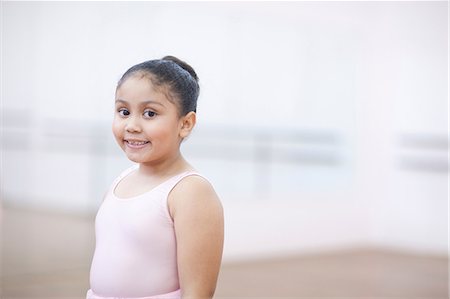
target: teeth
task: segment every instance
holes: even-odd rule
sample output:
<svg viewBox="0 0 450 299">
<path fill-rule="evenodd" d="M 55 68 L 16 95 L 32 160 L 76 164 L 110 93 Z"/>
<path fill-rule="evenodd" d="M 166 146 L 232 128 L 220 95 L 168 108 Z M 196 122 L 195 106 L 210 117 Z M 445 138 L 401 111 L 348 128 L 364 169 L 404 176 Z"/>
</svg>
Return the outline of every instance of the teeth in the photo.
<svg viewBox="0 0 450 299">
<path fill-rule="evenodd" d="M 128 141 L 129 144 L 134 145 L 142 145 L 146 143 L 148 142 L 145 142 L 141 141 L 143 142 Z"/>
</svg>

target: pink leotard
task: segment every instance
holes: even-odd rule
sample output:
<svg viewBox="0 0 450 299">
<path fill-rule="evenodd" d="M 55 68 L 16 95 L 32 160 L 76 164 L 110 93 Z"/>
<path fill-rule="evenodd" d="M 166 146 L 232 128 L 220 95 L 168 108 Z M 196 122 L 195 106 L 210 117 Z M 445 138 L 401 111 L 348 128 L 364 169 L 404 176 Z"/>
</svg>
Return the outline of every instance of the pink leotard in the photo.
<svg viewBox="0 0 450 299">
<path fill-rule="evenodd" d="M 105 297 L 122 298 L 142 297 L 169 298 L 164 295 L 171 295 L 180 298 L 176 251 L 176 241 L 173 221 L 168 211 L 167 200 L 168 195 L 177 183 L 187 176 L 199 174 L 191 171 L 182 173 L 171 178 L 149 191 L 137 196 L 122 199 L 115 196 L 114 191 L 119 182 L 126 176 L 139 167 L 139 165 L 134 165 L 120 174 L 112 184 L 105 197 L 98 211 L 95 222 L 96 246 L 90 273 L 90 293 L 92 298 L 101 298 Z"/>
</svg>

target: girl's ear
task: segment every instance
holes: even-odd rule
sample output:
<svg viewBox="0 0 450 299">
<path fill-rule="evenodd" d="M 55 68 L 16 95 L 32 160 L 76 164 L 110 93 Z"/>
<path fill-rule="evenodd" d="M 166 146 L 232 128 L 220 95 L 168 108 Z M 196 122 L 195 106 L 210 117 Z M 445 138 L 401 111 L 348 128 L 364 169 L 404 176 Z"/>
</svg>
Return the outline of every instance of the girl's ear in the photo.
<svg viewBox="0 0 450 299">
<path fill-rule="evenodd" d="M 185 138 L 190 134 L 196 123 L 196 113 L 193 111 L 189 112 L 189 113 L 182 117 L 181 122 L 180 137 L 184 139 Z"/>
</svg>

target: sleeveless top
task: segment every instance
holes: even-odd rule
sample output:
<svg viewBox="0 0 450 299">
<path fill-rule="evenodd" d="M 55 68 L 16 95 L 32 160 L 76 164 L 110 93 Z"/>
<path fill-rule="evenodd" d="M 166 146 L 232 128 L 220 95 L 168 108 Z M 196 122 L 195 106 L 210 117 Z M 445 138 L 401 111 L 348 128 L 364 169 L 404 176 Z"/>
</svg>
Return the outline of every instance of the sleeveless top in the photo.
<svg viewBox="0 0 450 299">
<path fill-rule="evenodd" d="M 173 221 L 169 213 L 167 202 L 168 195 L 178 182 L 189 175 L 200 175 L 192 171 L 184 172 L 174 176 L 150 190 L 140 195 L 128 198 L 119 198 L 115 196 L 114 191 L 119 182 L 126 176 L 137 169 L 140 165 L 134 165 L 120 174 L 111 185 L 96 215 L 95 224 L 96 246 L 90 272 L 90 285 L 93 292 L 101 296 L 122 297 L 142 297 L 168 293 L 179 289 L 176 249 L 176 241 Z"/>
</svg>

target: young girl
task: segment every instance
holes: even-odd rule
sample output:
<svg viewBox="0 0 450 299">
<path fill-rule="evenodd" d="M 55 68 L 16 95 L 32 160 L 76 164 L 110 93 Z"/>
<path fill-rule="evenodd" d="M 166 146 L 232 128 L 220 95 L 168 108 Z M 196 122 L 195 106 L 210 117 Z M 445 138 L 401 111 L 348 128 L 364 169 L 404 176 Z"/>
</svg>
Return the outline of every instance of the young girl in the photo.
<svg viewBox="0 0 450 299">
<path fill-rule="evenodd" d="M 100 298 L 170 298 L 197 299 L 213 297 L 221 262 L 223 243 L 223 211 L 219 199 L 210 183 L 198 173 L 180 154 L 180 144 L 190 134 L 196 123 L 196 104 L 199 92 L 198 78 L 194 70 L 186 63 L 172 56 L 167 56 L 161 59 L 147 61 L 129 68 L 119 81 L 116 89 L 115 114 L 112 129 L 117 142 L 129 159 L 137 164 L 125 170 L 111 185 L 96 216 L 96 246 L 90 273 L 90 289 L 87 294 L 87 299 Z"/>
</svg>

